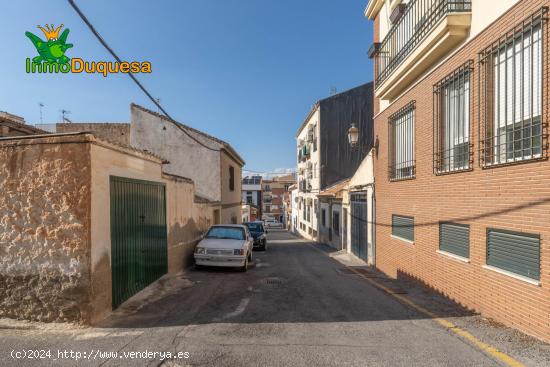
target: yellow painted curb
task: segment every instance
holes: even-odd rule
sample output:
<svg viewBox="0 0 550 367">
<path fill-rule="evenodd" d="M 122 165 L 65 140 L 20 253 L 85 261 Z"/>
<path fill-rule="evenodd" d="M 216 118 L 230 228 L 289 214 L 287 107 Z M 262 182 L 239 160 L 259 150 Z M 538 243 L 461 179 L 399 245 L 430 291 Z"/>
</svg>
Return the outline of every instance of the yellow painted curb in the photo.
<svg viewBox="0 0 550 367">
<path fill-rule="evenodd" d="M 526 367 L 526 366 L 512 357 L 500 351 L 496 348 L 483 342 L 467 331 L 460 328 L 450 321 L 441 317 L 408 299 L 398 294 L 393 293 L 390 289 L 372 279 L 365 276 L 353 268 L 348 266 L 345 266 L 349 269 L 377 288 L 382 290 L 408 306 L 429 317 L 445 328 L 453 332 L 453 333 L 466 340 L 479 349 L 494 358 L 511 367 Z M 311 247 L 325 255 L 327 254 L 320 250 L 310 243 Z"/>
</svg>

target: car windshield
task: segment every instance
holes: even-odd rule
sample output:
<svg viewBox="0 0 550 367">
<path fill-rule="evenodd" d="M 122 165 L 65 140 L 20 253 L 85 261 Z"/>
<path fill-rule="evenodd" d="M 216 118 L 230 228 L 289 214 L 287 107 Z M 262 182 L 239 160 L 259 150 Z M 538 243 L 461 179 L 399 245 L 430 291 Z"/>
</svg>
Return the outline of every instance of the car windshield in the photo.
<svg viewBox="0 0 550 367">
<path fill-rule="evenodd" d="M 262 224 L 258 223 L 246 223 L 246 224 L 250 231 L 255 232 L 263 232 L 263 228 Z"/>
<path fill-rule="evenodd" d="M 241 240 L 245 240 L 245 234 L 243 228 L 231 227 L 213 227 L 207 232 L 206 238 L 217 239 L 224 239 Z"/>
</svg>

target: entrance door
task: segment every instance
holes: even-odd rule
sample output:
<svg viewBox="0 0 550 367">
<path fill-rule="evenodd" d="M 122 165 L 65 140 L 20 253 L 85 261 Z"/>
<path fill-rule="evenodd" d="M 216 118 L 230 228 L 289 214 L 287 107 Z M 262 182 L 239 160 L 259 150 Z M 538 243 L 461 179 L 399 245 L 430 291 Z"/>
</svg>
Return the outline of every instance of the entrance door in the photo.
<svg viewBox="0 0 550 367">
<path fill-rule="evenodd" d="M 367 224 L 367 197 L 366 192 L 360 192 L 351 194 L 351 247 L 352 253 L 363 260 L 368 261 L 368 254 L 367 247 L 368 249 Z"/>
<path fill-rule="evenodd" d="M 151 182 L 111 176 L 110 180 L 111 230 L 112 286 L 112 301 L 113 309 L 163 275 L 167 272 L 167 237 L 165 187 L 163 183 Z"/>
</svg>

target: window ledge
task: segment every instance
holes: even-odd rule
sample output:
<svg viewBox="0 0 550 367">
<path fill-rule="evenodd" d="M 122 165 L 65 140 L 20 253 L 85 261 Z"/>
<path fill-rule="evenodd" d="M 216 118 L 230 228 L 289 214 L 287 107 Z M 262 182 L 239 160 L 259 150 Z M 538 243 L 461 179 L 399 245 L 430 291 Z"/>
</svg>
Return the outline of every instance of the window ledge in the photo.
<svg viewBox="0 0 550 367">
<path fill-rule="evenodd" d="M 516 274 L 512 272 L 501 269 L 493 266 L 487 265 L 482 265 L 482 268 L 490 270 L 510 277 L 536 286 L 541 286 L 541 282 L 531 278 Z"/>
<path fill-rule="evenodd" d="M 390 178 L 389 181 L 392 182 L 400 182 L 404 181 L 413 180 L 417 177 L 415 176 L 408 176 L 410 177 L 396 178 Z"/>
<path fill-rule="evenodd" d="M 470 259 L 457 255 L 441 250 L 439 250 L 435 251 L 439 254 L 454 260 L 464 263 L 470 263 Z"/>
<path fill-rule="evenodd" d="M 497 168 L 515 165 L 526 164 L 534 162 L 536 162 L 548 160 L 546 153 L 544 155 L 531 158 L 512 160 L 507 160 L 506 162 L 496 163 L 482 163 L 481 166 L 482 169 L 488 169 Z"/>
<path fill-rule="evenodd" d="M 415 244 L 414 241 L 409 241 L 411 240 L 406 239 L 393 235 L 391 235 L 392 238 L 397 239 L 411 245 L 414 245 Z"/>
</svg>

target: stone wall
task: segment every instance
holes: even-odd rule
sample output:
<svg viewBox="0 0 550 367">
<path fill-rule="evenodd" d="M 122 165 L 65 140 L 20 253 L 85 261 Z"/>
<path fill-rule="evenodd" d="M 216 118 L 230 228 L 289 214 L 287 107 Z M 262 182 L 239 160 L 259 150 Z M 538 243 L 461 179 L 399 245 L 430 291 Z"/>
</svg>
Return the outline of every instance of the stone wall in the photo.
<svg viewBox="0 0 550 367">
<path fill-rule="evenodd" d="M 130 146 L 130 124 L 126 123 L 56 123 L 56 132 L 59 133 L 82 132 L 92 132 L 96 137 L 119 144 L 126 146 Z"/>
<path fill-rule="evenodd" d="M 89 316 L 88 308 L 90 275 L 89 263 L 90 184 L 89 145 L 83 144 L 84 136 L 70 136 L 0 141 L 0 231 L 0 317 L 6 317 L 45 321 L 85 321 Z"/>
</svg>

